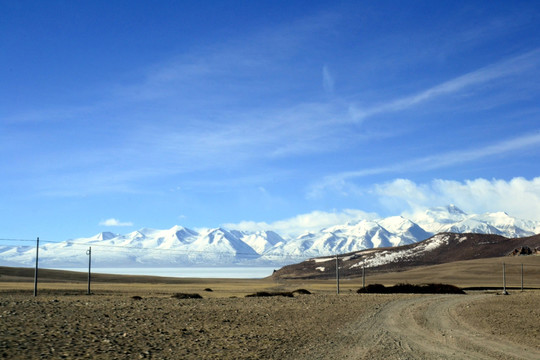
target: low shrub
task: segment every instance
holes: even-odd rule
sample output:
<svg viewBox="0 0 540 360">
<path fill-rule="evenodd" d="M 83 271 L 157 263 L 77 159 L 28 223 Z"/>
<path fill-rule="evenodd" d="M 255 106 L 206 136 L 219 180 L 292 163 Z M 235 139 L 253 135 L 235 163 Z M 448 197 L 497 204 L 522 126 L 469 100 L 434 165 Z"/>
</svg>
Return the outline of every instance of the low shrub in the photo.
<svg viewBox="0 0 540 360">
<path fill-rule="evenodd" d="M 293 294 L 297 294 L 310 295 L 311 293 L 311 292 L 305 289 L 297 289 L 292 292 Z"/>
<path fill-rule="evenodd" d="M 191 294 L 187 293 L 177 293 L 172 296 L 173 298 L 182 299 L 202 299 L 203 297 L 199 294 L 195 293 Z"/>
<path fill-rule="evenodd" d="M 411 284 L 398 284 L 390 287 L 386 287 L 381 284 L 371 284 L 363 288 L 358 289 L 356 293 L 367 293 L 390 294 L 400 293 L 417 294 L 466 294 L 461 288 L 448 284 L 428 283 L 430 284 L 415 285 Z"/>
<path fill-rule="evenodd" d="M 249 294 L 245 296 L 248 297 L 266 297 L 279 296 L 290 297 L 294 297 L 293 293 L 291 292 L 268 292 L 262 291 L 264 292 L 258 292 L 254 294 Z"/>
<path fill-rule="evenodd" d="M 385 286 L 381 284 L 371 284 L 363 288 L 358 289 L 357 292 L 358 293 L 388 293 L 388 289 Z"/>
</svg>

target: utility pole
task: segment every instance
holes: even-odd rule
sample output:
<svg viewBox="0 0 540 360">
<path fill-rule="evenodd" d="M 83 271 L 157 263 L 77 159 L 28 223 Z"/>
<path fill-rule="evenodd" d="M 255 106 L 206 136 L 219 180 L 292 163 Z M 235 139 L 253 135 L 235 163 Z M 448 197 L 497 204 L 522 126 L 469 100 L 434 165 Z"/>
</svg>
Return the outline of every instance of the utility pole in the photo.
<svg viewBox="0 0 540 360">
<path fill-rule="evenodd" d="M 91 248 L 90 246 L 86 253 L 89 257 L 88 270 L 88 282 L 87 295 L 90 295 L 91 293 Z"/>
<path fill-rule="evenodd" d="M 338 256 L 336 253 L 336 276 L 337 288 L 337 292 L 338 296 L 340 292 L 339 273 L 339 267 L 338 260 Z"/>
<path fill-rule="evenodd" d="M 524 286 L 524 275 L 523 262 L 521 265 L 521 292 L 523 292 Z"/>
<path fill-rule="evenodd" d="M 508 295 L 508 292 L 506 290 L 506 278 L 505 263 L 503 263 L 503 293 L 501 294 L 506 295 Z"/>
<path fill-rule="evenodd" d="M 365 265 L 363 265 L 362 268 L 362 288 L 365 288 Z"/>
<path fill-rule="evenodd" d="M 36 248 L 36 262 L 35 267 L 34 286 L 34 296 L 37 296 L 37 292 L 38 274 L 38 264 L 39 246 L 39 237 L 37 237 Z"/>
</svg>

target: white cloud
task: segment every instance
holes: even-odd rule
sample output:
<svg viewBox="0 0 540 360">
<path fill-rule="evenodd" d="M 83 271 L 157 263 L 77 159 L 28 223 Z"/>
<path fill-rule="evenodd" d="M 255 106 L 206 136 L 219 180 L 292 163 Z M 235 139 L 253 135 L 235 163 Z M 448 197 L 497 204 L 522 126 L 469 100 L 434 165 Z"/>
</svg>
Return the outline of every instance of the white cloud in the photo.
<svg viewBox="0 0 540 360">
<path fill-rule="evenodd" d="M 529 180 L 521 177 L 517 177 L 508 181 L 497 179 L 490 180 L 481 178 L 471 180 L 459 181 L 436 179 L 429 183 L 419 184 L 407 179 L 397 179 L 387 183 L 375 185 L 374 191 L 384 205 L 393 211 L 417 211 L 424 208 L 454 204 L 468 213 L 479 213 L 504 211 L 514 216 L 525 219 L 540 220 L 540 176 Z"/>
<path fill-rule="evenodd" d="M 238 223 L 223 224 L 224 227 L 243 231 L 260 231 L 269 230 L 274 231 L 284 236 L 295 237 L 309 231 L 318 231 L 322 228 L 330 227 L 335 225 L 367 219 L 374 219 L 378 217 L 376 214 L 353 209 L 346 209 L 339 212 L 333 212 L 315 211 L 305 214 L 301 214 L 291 218 L 270 223 L 262 222 L 245 221 Z"/>
<path fill-rule="evenodd" d="M 409 160 L 374 168 L 370 168 L 354 171 L 350 171 L 329 175 L 309 188 L 307 194 L 307 198 L 316 198 L 320 197 L 329 190 L 342 195 L 360 191 L 352 184 L 347 180 L 374 175 L 389 173 L 396 173 L 413 171 L 417 172 L 438 169 L 471 162 L 498 155 L 503 155 L 507 153 L 540 145 L 540 133 L 535 133 L 501 141 L 481 148 L 477 148 L 447 152 Z"/>
<path fill-rule="evenodd" d="M 376 185 L 367 190 L 391 213 L 388 215 L 405 214 L 419 211 L 433 207 L 454 204 L 468 213 L 482 214 L 488 212 L 504 211 L 511 215 L 522 219 L 535 220 L 540 220 L 540 176 L 529 180 L 521 177 L 517 177 L 508 181 L 497 179 L 490 180 L 481 178 L 470 180 L 460 181 L 436 179 L 428 183 L 419 183 L 406 179 L 396 179 L 390 182 Z M 336 225 L 363 220 L 372 220 L 380 217 L 376 214 L 354 209 L 347 209 L 333 212 L 317 211 L 270 223 L 249 221 L 224 224 L 226 228 L 244 231 L 257 231 L 272 230 L 283 236 L 295 237 L 309 231 L 313 232 Z"/>
<path fill-rule="evenodd" d="M 133 223 L 131 222 L 122 222 L 117 219 L 113 218 L 111 218 L 100 222 L 99 225 L 102 226 L 120 227 L 127 226 L 133 226 Z"/>
</svg>

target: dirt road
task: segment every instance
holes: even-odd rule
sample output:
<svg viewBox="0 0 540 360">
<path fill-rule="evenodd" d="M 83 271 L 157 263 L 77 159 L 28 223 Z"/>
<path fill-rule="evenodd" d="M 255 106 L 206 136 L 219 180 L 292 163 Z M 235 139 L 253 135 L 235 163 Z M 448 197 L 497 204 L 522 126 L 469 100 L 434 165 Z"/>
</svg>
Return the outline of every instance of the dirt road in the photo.
<svg viewBox="0 0 540 360">
<path fill-rule="evenodd" d="M 484 300 L 492 299 L 494 295 L 481 294 L 465 296 L 446 295 L 434 296 L 417 296 L 395 300 L 383 306 L 362 320 L 351 325 L 348 331 L 350 337 L 355 339 L 358 345 L 344 354 L 347 358 L 362 359 L 540 359 L 540 342 L 532 341 L 531 346 L 517 344 L 499 336 L 494 335 L 487 328 L 483 331 L 471 326 L 463 314 L 457 315 L 461 307 L 469 308 L 471 304 L 480 303 Z M 478 312 L 491 310 L 478 307 L 474 316 L 481 316 Z"/>
</svg>

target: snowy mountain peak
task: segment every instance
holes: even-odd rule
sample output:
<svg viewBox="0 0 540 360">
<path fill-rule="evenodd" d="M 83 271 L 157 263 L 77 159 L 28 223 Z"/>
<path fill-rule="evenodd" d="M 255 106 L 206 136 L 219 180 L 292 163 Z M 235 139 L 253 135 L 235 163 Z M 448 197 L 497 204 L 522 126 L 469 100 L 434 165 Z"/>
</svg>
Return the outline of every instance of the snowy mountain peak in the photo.
<svg viewBox="0 0 540 360">
<path fill-rule="evenodd" d="M 180 240 L 184 240 L 190 237 L 198 236 L 198 234 L 196 231 L 186 228 L 182 226 L 174 226 L 168 231 L 173 234 Z"/>
<path fill-rule="evenodd" d="M 132 239 L 139 239 L 146 238 L 147 229 L 139 229 L 141 230 L 136 230 L 132 232 L 122 236 L 122 237 Z"/>
<path fill-rule="evenodd" d="M 118 235 L 111 232 L 102 232 L 91 238 L 94 240 L 109 240 L 118 236 Z"/>
<path fill-rule="evenodd" d="M 436 207 L 430 208 L 424 211 L 423 216 L 429 218 L 433 221 L 444 222 L 449 222 L 462 219 L 468 215 L 465 212 L 453 205 L 442 207 Z"/>
<path fill-rule="evenodd" d="M 467 215 L 466 213 L 453 204 L 451 204 L 445 207 L 448 212 L 449 213 L 455 215 Z"/>
</svg>

